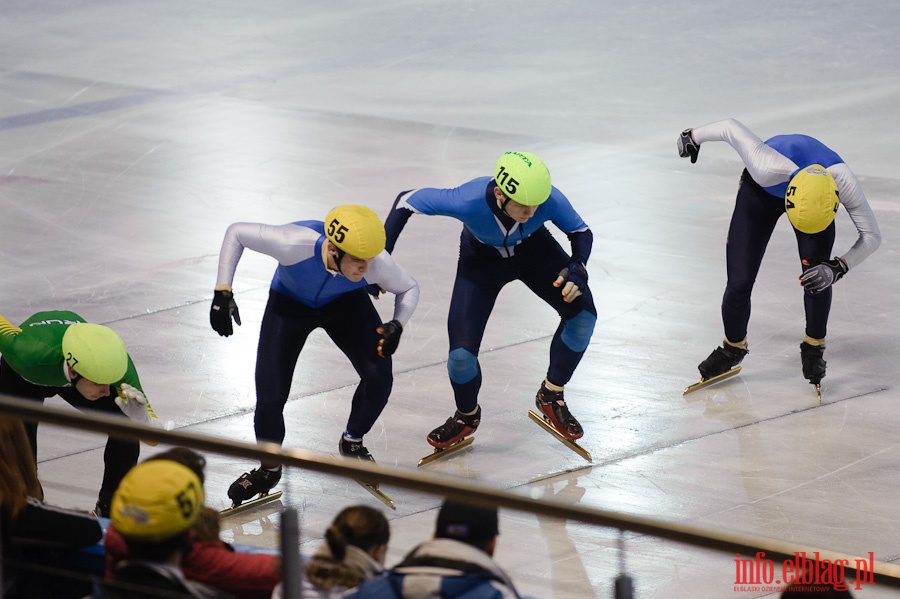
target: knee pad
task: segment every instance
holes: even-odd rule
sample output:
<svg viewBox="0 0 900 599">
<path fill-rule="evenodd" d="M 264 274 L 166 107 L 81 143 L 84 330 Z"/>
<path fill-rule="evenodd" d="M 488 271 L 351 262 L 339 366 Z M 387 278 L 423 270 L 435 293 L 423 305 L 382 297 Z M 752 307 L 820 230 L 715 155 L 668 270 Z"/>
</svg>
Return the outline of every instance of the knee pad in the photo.
<svg viewBox="0 0 900 599">
<path fill-rule="evenodd" d="M 478 365 L 476 356 L 464 348 L 457 348 L 450 352 L 447 365 L 449 376 L 452 382 L 460 384 L 464 384 L 470 381 L 476 377 L 478 372 Z"/>
<path fill-rule="evenodd" d="M 591 338 L 597 318 L 595 314 L 583 310 L 578 315 L 564 322 L 561 334 L 561 339 L 568 348 L 575 352 L 583 352 L 587 347 Z"/>
</svg>

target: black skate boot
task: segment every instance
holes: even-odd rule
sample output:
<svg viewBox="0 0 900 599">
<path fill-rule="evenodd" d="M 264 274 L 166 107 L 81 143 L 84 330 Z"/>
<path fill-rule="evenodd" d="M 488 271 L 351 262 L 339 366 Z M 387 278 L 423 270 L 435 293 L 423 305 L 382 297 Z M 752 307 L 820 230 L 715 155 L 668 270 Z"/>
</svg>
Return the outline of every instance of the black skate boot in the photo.
<svg viewBox="0 0 900 599">
<path fill-rule="evenodd" d="M 698 369 L 704 381 L 725 373 L 739 365 L 748 351 L 731 345 L 727 343 L 723 343 L 721 347 L 716 348 L 705 360 L 698 365 Z"/>
<path fill-rule="evenodd" d="M 583 430 L 580 424 L 569 411 L 565 403 L 563 391 L 550 391 L 543 382 L 536 396 L 535 404 L 539 411 L 553 426 L 559 432 L 571 440 L 575 440 L 583 436 Z"/>
<path fill-rule="evenodd" d="M 803 376 L 808 380 L 810 384 L 819 385 L 821 381 L 825 376 L 826 370 L 826 362 L 823 357 L 825 346 L 815 346 L 803 341 L 800 346 Z"/>
<path fill-rule="evenodd" d="M 258 495 L 262 495 L 266 494 L 279 482 L 282 475 L 282 470 L 272 471 L 261 468 L 257 468 L 243 474 L 230 486 L 227 494 L 232 501 L 234 506 L 238 506 L 243 502 L 251 499 Z"/>
<path fill-rule="evenodd" d="M 480 423 L 481 411 L 480 406 L 477 406 L 476 411 L 473 415 L 464 415 L 459 410 L 442 425 L 433 430 L 427 437 L 428 443 L 438 449 L 444 449 L 450 446 L 475 432 Z"/>
<path fill-rule="evenodd" d="M 347 439 L 345 436 L 342 436 L 339 446 L 340 455 L 344 457 L 351 457 L 374 462 L 375 460 L 367 449 L 362 443 L 362 440 L 356 441 Z"/>
</svg>

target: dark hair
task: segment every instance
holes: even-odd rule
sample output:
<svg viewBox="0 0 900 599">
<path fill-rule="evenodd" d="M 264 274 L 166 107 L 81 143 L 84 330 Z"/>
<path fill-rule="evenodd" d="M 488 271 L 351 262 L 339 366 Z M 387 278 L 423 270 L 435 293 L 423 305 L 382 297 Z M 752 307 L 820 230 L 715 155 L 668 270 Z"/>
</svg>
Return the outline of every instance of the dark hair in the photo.
<svg viewBox="0 0 900 599">
<path fill-rule="evenodd" d="M 355 546 L 367 552 L 375 548 L 388 543 L 390 535 L 389 523 L 381 511 L 364 505 L 358 505 L 345 508 L 339 513 L 325 533 L 325 538 L 334 560 L 341 561 L 346 557 L 346 547 L 350 545 Z"/>
<path fill-rule="evenodd" d="M 191 449 L 184 447 L 176 447 L 149 457 L 143 461 L 160 460 L 166 460 L 175 462 L 184 465 L 193 471 L 200 480 L 202 485 L 205 481 L 205 474 L 204 472 L 206 461 L 204 457 Z"/>
<path fill-rule="evenodd" d="M 435 533 L 435 538 L 444 538 L 457 540 L 482 549 L 499 533 L 498 522 L 498 511 L 496 507 L 488 508 L 476 506 L 450 500 L 445 500 L 438 514 Z"/>
</svg>

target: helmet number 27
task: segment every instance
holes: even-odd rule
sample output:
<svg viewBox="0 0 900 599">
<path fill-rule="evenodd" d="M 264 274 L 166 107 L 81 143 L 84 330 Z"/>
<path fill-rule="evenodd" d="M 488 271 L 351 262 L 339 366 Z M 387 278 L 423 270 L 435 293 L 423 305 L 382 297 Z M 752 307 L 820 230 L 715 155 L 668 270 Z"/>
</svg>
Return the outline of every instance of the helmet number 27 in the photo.
<svg viewBox="0 0 900 599">
<path fill-rule="evenodd" d="M 340 224 L 337 219 L 333 219 L 328 226 L 328 237 L 339 243 L 343 242 L 345 238 L 345 234 L 349 229 L 345 226 Z"/>
<path fill-rule="evenodd" d="M 510 194 L 515 194 L 519 183 L 515 178 L 510 177 L 504 166 L 500 166 L 496 178 L 498 185 L 500 185 L 502 190 L 504 190 Z"/>
</svg>

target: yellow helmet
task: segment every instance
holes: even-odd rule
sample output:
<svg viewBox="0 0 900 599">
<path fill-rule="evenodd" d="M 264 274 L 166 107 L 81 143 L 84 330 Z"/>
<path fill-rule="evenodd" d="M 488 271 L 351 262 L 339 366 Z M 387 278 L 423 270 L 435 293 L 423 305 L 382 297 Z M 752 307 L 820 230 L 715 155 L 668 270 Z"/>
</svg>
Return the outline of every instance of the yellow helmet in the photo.
<svg viewBox="0 0 900 599">
<path fill-rule="evenodd" d="M 837 184 L 831 174 L 821 165 L 813 164 L 798 171 L 788 184 L 785 195 L 785 209 L 789 219 L 794 228 L 804 233 L 811 234 L 820 232 L 827 228 L 834 220 L 840 202 Z"/>
<path fill-rule="evenodd" d="M 128 368 L 128 355 L 123 340 L 111 329 L 103 325 L 87 323 L 76 323 L 67 328 L 62 337 L 62 351 L 67 364 L 79 375 L 97 384 L 112 384 L 121 380 Z"/>
<path fill-rule="evenodd" d="M 534 206 L 542 204 L 548 199 L 551 192 L 551 183 L 549 171 L 543 162 L 533 154 L 528 152 L 506 152 L 498 160 L 495 166 L 495 180 L 499 188 L 511 199 L 520 204 L 528 206 Z"/>
<path fill-rule="evenodd" d="M 354 257 L 362 259 L 369 259 L 374 257 L 384 250 L 386 243 L 386 236 L 384 227 L 380 219 L 374 211 L 366 206 L 356 205 L 342 205 L 333 209 L 327 214 L 324 225 L 327 238 L 341 251 Z"/>
<path fill-rule="evenodd" d="M 168 540 L 188 530 L 198 518 L 205 501 L 202 483 L 196 473 L 186 466 L 174 461 L 160 459 L 146 461 L 133 467 L 122 480 L 112 499 L 110 516 L 112 524 L 119 533 L 128 540 L 153 543 Z"/>
</svg>

